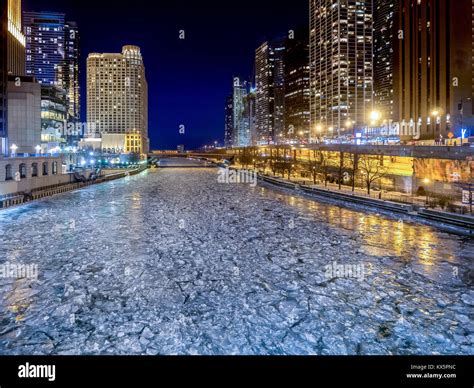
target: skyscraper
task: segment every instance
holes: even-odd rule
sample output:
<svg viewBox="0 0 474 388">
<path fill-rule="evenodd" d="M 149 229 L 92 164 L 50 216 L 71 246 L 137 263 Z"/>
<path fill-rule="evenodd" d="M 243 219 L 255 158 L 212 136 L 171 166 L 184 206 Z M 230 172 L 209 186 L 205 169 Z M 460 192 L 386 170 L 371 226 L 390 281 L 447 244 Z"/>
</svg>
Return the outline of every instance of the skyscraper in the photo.
<svg viewBox="0 0 474 388">
<path fill-rule="evenodd" d="M 373 29 L 372 6 L 372 0 L 310 0 L 310 58 L 311 92 L 311 122 L 312 138 L 317 137 L 321 134 L 327 134 L 333 131 L 341 134 L 350 133 L 356 128 L 365 126 L 373 106 L 373 48 L 372 35 Z"/>
<path fill-rule="evenodd" d="M 246 100 L 248 92 L 247 89 L 247 82 L 243 81 L 238 77 L 234 77 L 233 82 L 233 137 L 232 142 L 234 146 L 243 147 L 250 145 L 250 130 L 245 116 L 246 110 Z"/>
<path fill-rule="evenodd" d="M 257 144 L 256 119 L 256 89 L 249 84 L 249 89 L 247 94 L 244 100 L 244 121 L 245 119 L 248 134 L 247 135 L 248 145 L 253 146 Z"/>
<path fill-rule="evenodd" d="M 21 76 L 25 75 L 25 38 L 22 32 L 21 23 L 22 17 L 21 0 L 2 0 L 0 4 L 1 19 L 0 54 L 0 154 L 8 154 L 8 116 L 7 111 L 8 75 Z"/>
<path fill-rule="evenodd" d="M 21 76 L 25 75 L 25 37 L 22 32 L 22 11 L 21 0 L 8 0 L 8 39 L 7 43 L 8 47 L 8 74 L 13 75 Z"/>
<path fill-rule="evenodd" d="M 233 82 L 232 93 L 226 98 L 225 121 L 225 143 L 226 147 L 245 147 L 257 144 L 256 125 L 256 90 L 252 86 L 251 82 L 245 81 L 238 77 L 234 77 Z"/>
<path fill-rule="evenodd" d="M 273 115 L 274 125 L 274 142 L 284 137 L 285 131 L 284 113 L 285 111 L 285 64 L 284 60 L 286 47 L 285 48 L 286 38 L 279 38 L 272 41 L 271 45 L 273 49 L 274 61 L 273 75 L 274 95 L 274 111 Z"/>
<path fill-rule="evenodd" d="M 7 153 L 7 87 L 8 83 L 7 50 L 8 18 L 8 8 L 7 6 L 8 0 L 0 0 L 0 156 Z"/>
<path fill-rule="evenodd" d="M 79 71 L 80 49 L 79 44 L 80 40 L 79 31 L 76 22 L 65 22 L 65 47 L 64 62 L 63 83 L 63 87 L 66 91 L 68 107 L 68 121 L 79 122 L 80 120 L 80 88 Z"/>
<path fill-rule="evenodd" d="M 307 30 L 303 31 L 298 31 L 293 39 L 288 39 L 286 44 L 285 59 L 285 101 L 284 105 L 285 109 L 285 134 L 284 139 L 289 140 L 309 141 L 310 135 L 310 82 L 309 59 L 309 44 Z"/>
<path fill-rule="evenodd" d="M 274 134 L 272 117 L 273 111 L 273 103 L 274 99 L 273 92 L 273 83 L 271 75 L 273 71 L 273 60 L 271 60 L 271 48 L 267 42 L 264 42 L 256 51 L 255 57 L 256 77 L 256 86 L 257 90 L 256 103 L 256 119 L 258 143 L 263 144 L 272 143 Z"/>
<path fill-rule="evenodd" d="M 256 127 L 258 144 L 267 144 L 276 142 L 278 137 L 284 134 L 284 60 L 285 40 L 282 38 L 265 42 L 256 50 L 255 61 L 256 76 L 255 80 L 256 90 Z"/>
<path fill-rule="evenodd" d="M 473 88 L 472 53 L 473 42 L 472 37 L 472 0 L 401 0 L 398 12 L 400 38 L 396 47 L 397 59 L 394 85 L 395 99 L 398 108 L 398 120 L 400 124 L 400 137 L 405 140 L 441 140 L 451 137 L 467 136 L 466 131 L 473 126 L 472 117 L 472 96 Z"/>
<path fill-rule="evenodd" d="M 396 116 L 394 100 L 394 73 L 396 68 L 397 56 L 397 50 L 399 35 L 399 21 L 398 21 L 400 2 L 399 0 L 379 0 L 374 3 L 374 108 L 380 112 L 382 118 L 388 122 L 396 120 Z"/>
<path fill-rule="evenodd" d="M 144 64 L 139 46 L 124 46 L 121 53 L 102 54 L 98 53 L 91 53 L 87 60 L 87 112 L 88 122 L 92 130 L 88 135 L 87 141 L 91 142 L 101 138 L 101 150 L 108 153 L 139 153 L 144 154 L 148 152 L 149 145 L 148 134 L 148 95 Z"/>
<path fill-rule="evenodd" d="M 63 81 L 65 53 L 65 15 L 61 13 L 45 12 L 24 12 L 23 20 L 27 46 L 26 51 L 27 59 L 26 64 L 27 74 L 35 76 L 39 83 L 43 85 L 50 85 L 63 87 Z"/>
<path fill-rule="evenodd" d="M 75 146 L 81 133 L 75 130 L 70 131 L 71 123 L 77 123 L 80 119 L 79 53 L 79 33 L 75 22 L 66 22 L 64 13 L 44 12 L 24 12 L 24 29 L 26 36 L 26 66 L 27 74 L 34 76 L 42 86 L 42 119 L 43 143 L 48 143 L 48 147 L 54 147 L 67 143 Z"/>
<path fill-rule="evenodd" d="M 226 98 L 225 113 L 225 146 L 230 148 L 233 147 L 233 111 L 233 92 Z"/>
</svg>

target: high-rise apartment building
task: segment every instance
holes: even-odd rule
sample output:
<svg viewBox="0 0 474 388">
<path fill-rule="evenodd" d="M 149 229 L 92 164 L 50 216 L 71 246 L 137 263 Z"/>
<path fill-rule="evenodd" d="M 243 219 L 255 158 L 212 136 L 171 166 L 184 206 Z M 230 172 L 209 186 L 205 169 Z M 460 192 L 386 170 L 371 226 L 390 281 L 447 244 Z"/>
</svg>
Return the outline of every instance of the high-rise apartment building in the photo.
<svg viewBox="0 0 474 388">
<path fill-rule="evenodd" d="M 79 33 L 76 23 L 66 21 L 65 14 L 52 12 L 25 12 L 23 17 L 26 40 L 26 71 L 28 75 L 34 76 L 43 87 L 42 95 L 45 99 L 42 108 L 42 139 L 49 139 L 45 143 L 55 147 L 62 144 L 75 145 L 82 134 L 76 127 L 70 125 L 80 121 L 79 50 Z M 57 104 L 62 104 L 61 108 Z M 70 128 L 75 128 L 71 132 Z"/>
<path fill-rule="evenodd" d="M 224 138 L 225 146 L 229 148 L 233 147 L 233 119 L 233 93 L 226 98 L 225 113 L 225 134 Z"/>
<path fill-rule="evenodd" d="M 307 31 L 300 31 L 291 39 L 287 39 L 284 62 L 285 64 L 285 96 L 284 111 L 285 133 L 284 138 L 288 141 L 295 141 L 304 142 L 309 141 L 310 135 L 310 81 L 309 58 L 309 43 Z"/>
<path fill-rule="evenodd" d="M 257 136 L 259 144 L 267 144 L 273 142 L 274 133 L 272 116 L 273 112 L 273 104 L 274 100 L 273 91 L 273 81 L 271 75 L 273 71 L 273 60 L 271 60 L 272 52 L 268 42 L 264 42 L 256 51 L 255 58 L 256 77 L 255 80 L 257 90 L 256 103 L 256 114 Z"/>
<path fill-rule="evenodd" d="M 347 134 L 352 133 L 355 129 L 366 125 L 373 107 L 373 31 L 372 0 L 310 0 L 310 61 L 311 95 L 311 123 L 312 139 L 330 133 Z"/>
<path fill-rule="evenodd" d="M 281 38 L 263 43 L 256 51 L 255 58 L 255 63 L 256 75 L 255 79 L 256 93 L 256 127 L 258 144 L 270 144 L 278 141 L 278 138 L 283 135 L 285 131 L 284 116 L 284 103 L 285 99 L 284 78 L 285 71 L 284 66 L 285 39 Z"/>
<path fill-rule="evenodd" d="M 285 136 L 285 124 L 284 120 L 285 104 L 285 63 L 284 61 L 286 49 L 285 44 L 287 39 L 279 38 L 272 41 L 271 45 L 273 49 L 273 58 L 274 63 L 273 72 L 274 102 L 273 125 L 274 137 L 274 141 L 278 142 Z"/>
<path fill-rule="evenodd" d="M 149 145 L 148 132 L 148 95 L 144 64 L 139 46 L 124 46 L 121 53 L 104 54 L 94 53 L 90 54 L 87 61 L 87 111 L 88 123 L 92 131 L 88 135 L 87 141 L 93 142 L 100 138 L 102 151 L 109 153 L 139 153 L 144 154 L 148 152 Z"/>
<path fill-rule="evenodd" d="M 0 156 L 7 153 L 7 97 L 8 75 L 7 45 L 8 27 L 8 0 L 0 0 Z"/>
<path fill-rule="evenodd" d="M 22 32 L 22 11 L 21 0 L 8 0 L 8 39 L 7 43 L 8 47 L 8 74 L 13 75 L 21 76 L 25 75 L 25 37 Z"/>
<path fill-rule="evenodd" d="M 468 136 L 467 129 L 472 127 L 473 67 L 472 69 L 473 37 L 472 0 L 400 0 L 398 14 L 400 38 L 395 49 L 397 61 L 394 82 L 395 103 L 397 107 L 401 138 L 405 140 L 429 140 L 442 141 L 448 137 L 457 137 Z"/>
<path fill-rule="evenodd" d="M 78 122 L 80 121 L 80 83 L 79 74 L 80 48 L 79 44 L 80 40 L 79 31 L 76 22 L 66 22 L 64 27 L 65 35 L 65 49 L 64 60 L 63 83 L 63 87 L 66 91 L 68 107 L 67 106 L 69 121 Z"/>
<path fill-rule="evenodd" d="M 234 146 L 243 147 L 250 145 L 250 131 L 248 123 L 245 116 L 246 110 L 246 102 L 248 91 L 248 87 L 247 83 L 238 77 L 234 77 L 233 82 L 233 137 L 232 142 Z"/>
<path fill-rule="evenodd" d="M 256 123 L 256 90 L 252 86 L 250 82 L 245 81 L 238 77 L 234 77 L 232 92 L 226 99 L 225 118 L 225 143 L 226 147 L 246 147 L 257 144 Z"/>
<path fill-rule="evenodd" d="M 378 0 L 374 2 L 374 109 L 380 113 L 380 117 L 388 123 L 392 122 L 397 119 L 394 91 L 394 80 L 397 60 L 398 60 L 396 49 L 398 45 L 399 33 L 399 20 L 398 22 L 400 2 L 399 0 Z"/>
<path fill-rule="evenodd" d="M 35 76 L 39 83 L 43 85 L 52 85 L 62 87 L 63 83 L 65 52 L 65 15 L 61 13 L 39 12 L 24 12 L 24 29 L 26 37 L 26 64 L 27 74 Z"/>
<path fill-rule="evenodd" d="M 250 85 L 248 92 L 244 100 L 244 119 L 246 124 L 247 130 L 247 145 L 252 146 L 257 145 L 256 117 L 256 89 Z"/>
<path fill-rule="evenodd" d="M 8 88 L 8 76 L 11 75 L 20 77 L 25 75 L 25 38 L 22 32 L 22 15 L 21 0 L 1 0 L 0 5 L 1 19 L 0 34 L 0 155 L 9 153 L 8 136 L 8 116 L 7 112 Z"/>
</svg>

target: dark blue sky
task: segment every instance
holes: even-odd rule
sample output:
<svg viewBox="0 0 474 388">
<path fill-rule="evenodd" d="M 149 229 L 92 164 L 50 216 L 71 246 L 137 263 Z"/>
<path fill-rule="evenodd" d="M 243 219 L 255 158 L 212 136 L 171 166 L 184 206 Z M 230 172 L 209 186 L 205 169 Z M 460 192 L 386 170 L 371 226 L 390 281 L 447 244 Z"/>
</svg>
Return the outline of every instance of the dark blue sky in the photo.
<svg viewBox="0 0 474 388">
<path fill-rule="evenodd" d="M 140 46 L 144 57 L 149 87 L 149 131 L 152 149 L 175 149 L 178 144 L 184 144 L 188 148 L 195 148 L 218 141 L 223 142 L 225 97 L 230 93 L 233 75 L 250 78 L 254 70 L 254 50 L 267 38 L 271 38 L 308 23 L 308 0 L 281 1 L 275 0 L 255 0 L 221 1 L 216 4 L 207 0 L 185 0 L 167 1 L 133 0 L 122 6 L 119 1 L 103 0 L 23 0 L 23 9 L 33 11 L 52 11 L 65 12 L 68 19 L 76 21 L 80 29 L 82 57 L 81 77 L 83 121 L 86 113 L 85 86 L 86 70 L 85 61 L 89 52 L 120 52 L 123 45 L 131 44 Z M 179 40 L 178 32 L 182 29 L 186 31 L 186 40 Z M 179 135 L 179 125 L 185 125 L 186 135 Z"/>
</svg>

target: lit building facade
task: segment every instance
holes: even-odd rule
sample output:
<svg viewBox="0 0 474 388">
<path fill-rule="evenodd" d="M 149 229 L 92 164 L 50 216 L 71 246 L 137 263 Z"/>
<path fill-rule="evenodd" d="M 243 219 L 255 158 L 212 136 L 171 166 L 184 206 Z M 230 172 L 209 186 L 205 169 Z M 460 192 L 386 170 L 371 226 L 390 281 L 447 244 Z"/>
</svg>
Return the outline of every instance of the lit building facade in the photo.
<svg viewBox="0 0 474 388">
<path fill-rule="evenodd" d="M 310 81 L 309 58 L 309 43 L 306 32 L 299 31 L 294 39 L 288 39 L 286 44 L 285 61 L 285 100 L 284 104 L 285 112 L 284 120 L 285 124 L 285 140 L 289 141 L 308 142 L 310 137 Z"/>
<path fill-rule="evenodd" d="M 255 59 L 257 96 L 256 101 L 256 120 L 258 140 L 258 144 L 269 144 L 273 142 L 273 137 L 274 133 L 272 116 L 273 112 L 273 100 L 274 102 L 272 77 L 273 67 L 271 48 L 267 42 L 265 42 L 256 50 Z"/>
<path fill-rule="evenodd" d="M 257 144 L 256 119 L 256 89 L 252 87 L 251 83 L 243 80 L 238 77 L 234 77 L 232 94 L 227 97 L 225 111 L 225 146 L 230 148 L 233 147 L 247 147 Z"/>
<path fill-rule="evenodd" d="M 8 128 L 8 115 L 7 111 L 8 91 L 8 76 L 11 75 L 21 77 L 25 75 L 25 38 L 22 32 L 22 13 L 21 0 L 2 0 L 0 4 L 1 19 L 0 56 L 0 155 L 9 153 Z"/>
<path fill-rule="evenodd" d="M 256 72 L 255 76 L 256 96 L 256 127 L 258 144 L 271 144 L 277 141 L 278 137 L 285 133 L 284 114 L 284 103 L 285 99 L 284 84 L 284 76 L 285 72 L 284 67 L 285 39 L 276 39 L 276 40 L 263 43 L 256 51 L 255 56 L 255 68 Z"/>
<path fill-rule="evenodd" d="M 0 28 L 0 156 L 5 154 L 8 152 L 7 141 L 7 97 L 8 75 L 7 45 L 8 27 L 8 10 L 7 6 L 8 0 L 0 0 L 0 15 L 1 19 Z"/>
<path fill-rule="evenodd" d="M 333 133 L 338 134 L 352 134 L 356 129 L 365 127 L 373 107 L 373 27 L 372 0 L 310 0 L 310 56 L 311 108 L 311 126 L 312 138 Z"/>
<path fill-rule="evenodd" d="M 67 102 L 65 90 L 54 85 L 41 85 L 41 143 L 43 152 L 48 152 L 59 147 L 60 149 L 66 145 L 67 131 Z"/>
<path fill-rule="evenodd" d="M 27 75 L 35 76 L 39 83 L 43 85 L 52 85 L 62 87 L 64 70 L 63 70 L 65 55 L 65 15 L 61 13 L 37 12 L 24 12 L 24 29 L 26 37 L 26 67 Z"/>
<path fill-rule="evenodd" d="M 473 126 L 472 117 L 473 75 L 472 60 L 473 56 L 472 17 L 473 0 L 400 0 L 398 15 L 401 38 L 395 48 L 397 61 L 394 84 L 395 100 L 398 111 L 398 120 L 400 124 L 400 137 L 404 140 L 418 140 L 443 141 L 449 137 L 459 138 L 468 136 Z"/>
<path fill-rule="evenodd" d="M 379 112 L 382 119 L 387 121 L 387 123 L 396 121 L 397 117 L 394 92 L 394 74 L 397 61 L 398 61 L 397 53 L 395 49 L 398 45 L 399 33 L 399 21 L 398 21 L 400 2 L 399 0 L 379 0 L 374 3 L 374 109 Z"/>
<path fill-rule="evenodd" d="M 232 142 L 235 147 L 244 147 L 250 145 L 250 130 L 245 116 L 247 92 L 247 83 L 239 78 L 234 76 L 233 83 L 233 137 Z"/>
<path fill-rule="evenodd" d="M 225 111 L 225 132 L 224 139 L 225 147 L 231 148 L 233 145 L 233 93 L 226 98 Z"/>
<path fill-rule="evenodd" d="M 66 91 L 68 107 L 67 106 L 68 121 L 76 122 L 80 122 L 80 73 L 79 69 L 80 53 L 80 37 L 78 28 L 76 22 L 66 22 L 64 27 L 65 33 L 65 51 L 64 58 L 63 87 Z"/>
<path fill-rule="evenodd" d="M 8 49 L 8 71 L 9 75 L 14 75 L 21 76 L 25 75 L 25 37 L 22 32 L 22 11 L 21 0 L 8 0 L 8 43 L 7 41 Z"/>
<path fill-rule="evenodd" d="M 147 154 L 149 149 L 148 128 L 148 94 L 144 63 L 139 46 L 124 46 L 121 53 L 104 54 L 96 53 L 90 54 L 87 61 L 87 113 L 88 123 L 91 129 L 85 140 L 93 142 L 100 138 L 102 142 L 102 151 L 109 153 L 128 153 L 127 150 L 138 147 L 141 154 Z M 140 136 L 138 146 L 135 137 L 129 138 L 131 134 Z M 130 140 L 130 145 L 126 146 L 128 139 Z"/>
<path fill-rule="evenodd" d="M 44 143 L 59 143 L 63 145 L 76 145 L 81 135 L 81 131 L 68 131 L 72 124 L 80 121 L 79 50 L 79 32 L 75 22 L 66 22 L 64 13 L 42 12 L 25 12 L 23 17 L 26 40 L 26 71 L 28 75 L 35 76 L 44 89 L 42 94 L 46 99 L 42 104 L 42 126 L 43 132 L 42 139 L 50 139 Z M 55 128 L 51 127 L 51 117 L 56 121 L 57 116 L 62 116 L 63 121 L 59 127 Z M 61 132 L 61 139 L 57 138 L 59 128 Z M 58 107 L 61 102 L 64 106 Z M 52 109 L 49 113 L 48 108 Z"/>
<path fill-rule="evenodd" d="M 256 117 L 256 90 L 254 87 L 250 86 L 247 94 L 244 100 L 244 120 L 246 124 L 247 130 L 247 142 L 249 146 L 253 146 L 257 145 Z"/>
<path fill-rule="evenodd" d="M 274 130 L 274 141 L 278 142 L 285 134 L 285 123 L 284 119 L 285 105 L 285 61 L 284 61 L 286 49 L 286 39 L 282 38 L 277 39 L 272 41 L 271 44 L 273 50 L 274 62 L 273 72 L 274 100 L 273 126 Z"/>
</svg>

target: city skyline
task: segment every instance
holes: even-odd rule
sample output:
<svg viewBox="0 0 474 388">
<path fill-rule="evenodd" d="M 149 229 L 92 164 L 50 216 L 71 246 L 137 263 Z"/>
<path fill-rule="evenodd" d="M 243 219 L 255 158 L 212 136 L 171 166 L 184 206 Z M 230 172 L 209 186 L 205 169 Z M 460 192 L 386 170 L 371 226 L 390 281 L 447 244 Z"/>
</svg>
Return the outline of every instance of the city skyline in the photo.
<svg viewBox="0 0 474 388">
<path fill-rule="evenodd" d="M 279 360 L 238 357 L 267 376 L 287 374 L 294 380 L 301 374 L 302 356 L 311 357 L 310 376 L 340 377 L 367 386 L 373 380 L 379 388 L 386 378 L 402 383 L 464 382 L 474 350 L 474 268 L 474 0 L 303 0 L 281 3 L 270 1 L 152 3 L 139 0 L 125 7 L 109 0 L 0 0 L 0 347 L 0 387 L 57 381 L 60 386 L 101 375 L 142 375 L 168 369 L 168 356 L 279 356 Z M 215 359 L 200 358 L 198 376 L 208 361 L 215 376 Z M 299 367 L 296 373 L 284 368 L 288 358 Z M 135 356 L 123 367 L 118 356 Z"/>
<path fill-rule="evenodd" d="M 236 32 L 227 28 L 230 19 L 239 22 L 240 18 L 232 8 L 253 7 L 252 2 L 247 0 L 239 6 L 215 6 L 212 1 L 202 2 L 198 5 L 191 2 L 186 4 L 191 11 L 183 16 L 180 5 L 158 5 L 160 11 L 155 16 L 146 12 L 148 3 L 140 0 L 128 13 L 106 1 L 88 7 L 79 2 L 65 2 L 57 0 L 23 0 L 23 9 L 30 11 L 64 12 L 70 20 L 76 21 L 81 34 L 81 88 L 82 122 L 87 121 L 85 109 L 86 59 L 90 52 L 119 52 L 125 44 L 135 45 L 141 48 L 148 73 L 149 93 L 149 121 L 151 149 L 175 148 L 180 144 L 185 144 L 188 149 L 213 144 L 217 139 L 222 145 L 224 141 L 224 101 L 229 92 L 229 85 L 236 73 L 250 78 L 254 63 L 253 52 L 264 40 L 307 24 L 308 14 L 306 1 L 300 1 L 294 4 L 275 3 L 267 0 L 261 2 L 251 17 L 254 27 Z M 179 40 L 181 30 L 185 31 L 185 39 Z M 182 124 L 186 129 L 184 135 L 178 130 Z M 213 20 L 212 24 L 203 23 L 199 20 Z M 120 27 L 121 23 L 128 26 L 126 32 Z M 202 96 L 202 90 L 206 90 L 205 104 Z M 270 18 L 265 9 L 273 9 Z M 225 22 L 219 15 L 226 14 Z"/>
</svg>

